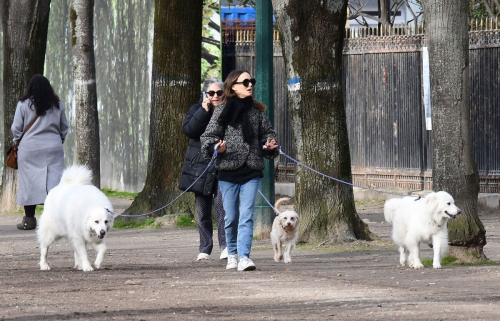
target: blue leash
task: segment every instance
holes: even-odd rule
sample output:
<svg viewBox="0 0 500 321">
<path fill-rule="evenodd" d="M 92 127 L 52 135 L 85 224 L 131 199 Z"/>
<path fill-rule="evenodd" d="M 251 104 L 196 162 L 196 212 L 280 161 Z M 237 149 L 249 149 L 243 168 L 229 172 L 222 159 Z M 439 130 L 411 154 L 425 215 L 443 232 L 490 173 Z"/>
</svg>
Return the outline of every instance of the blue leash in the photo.
<svg viewBox="0 0 500 321">
<path fill-rule="evenodd" d="M 376 192 L 381 193 L 403 197 L 411 196 L 411 197 L 417 197 L 416 201 L 424 196 L 413 195 L 409 195 L 397 193 L 390 192 L 371 188 L 350 183 L 342 180 L 322 173 L 310 167 L 295 159 L 283 152 L 280 147 L 280 154 L 291 160 L 301 166 L 311 171 L 324 177 L 341 183 L 346 185 Z M 133 215 L 128 215 L 119 213 L 106 209 L 110 213 L 114 215 L 125 217 L 137 217 L 148 216 L 164 209 L 172 204 L 176 201 L 191 189 L 194 185 L 205 173 L 211 166 L 217 156 L 217 150 L 215 150 L 211 160 L 205 169 L 188 188 L 167 204 L 153 211 L 141 214 Z M 258 191 L 261 196 L 265 201 L 273 210 L 276 214 L 280 214 L 276 209 L 270 202 L 263 194 L 259 189 Z"/>
<path fill-rule="evenodd" d="M 332 177 L 328 175 L 322 173 L 308 166 L 293 158 L 285 153 L 280 149 L 280 154 L 291 160 L 301 166 L 322 176 L 350 186 L 359 188 L 376 192 L 381 193 L 392 195 L 405 197 L 409 196 L 414 197 L 418 197 L 419 200 L 423 196 L 413 195 L 408 195 L 404 194 L 396 193 L 380 190 L 375 189 L 350 183 L 337 178 Z"/>
<path fill-rule="evenodd" d="M 211 166 L 217 156 L 217 150 L 214 150 L 214 153 L 209 163 L 205 169 L 188 188 L 170 202 L 162 207 L 153 211 L 141 214 L 133 215 L 128 215 L 115 212 L 108 209 L 106 209 L 108 212 L 114 215 L 125 217 L 138 217 L 147 216 L 162 210 L 167 207 L 174 203 L 176 201 L 191 189 L 194 185 L 205 173 Z"/>
</svg>

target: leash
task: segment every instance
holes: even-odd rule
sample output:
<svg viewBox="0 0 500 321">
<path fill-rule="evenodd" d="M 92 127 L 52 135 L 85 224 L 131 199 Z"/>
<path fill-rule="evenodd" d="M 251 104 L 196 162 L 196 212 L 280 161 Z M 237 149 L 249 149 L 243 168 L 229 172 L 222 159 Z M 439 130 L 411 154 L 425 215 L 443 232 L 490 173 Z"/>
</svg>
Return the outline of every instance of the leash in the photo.
<svg viewBox="0 0 500 321">
<path fill-rule="evenodd" d="M 343 180 L 327 175 L 316 170 L 293 158 L 282 151 L 280 145 L 278 145 L 279 150 L 280 154 L 284 156 L 299 165 L 311 171 L 324 177 L 338 182 L 343 184 L 362 189 L 396 196 L 405 197 L 409 196 L 416 197 L 415 202 L 422 198 L 424 198 L 423 196 L 415 195 L 410 195 L 379 190 L 347 182 Z M 133 215 L 122 214 L 117 212 L 106 209 L 109 213 L 117 216 L 128 217 L 137 217 L 148 216 L 164 209 L 169 206 L 175 202 L 192 188 L 196 182 L 200 179 L 211 166 L 216 158 L 218 153 L 216 148 L 212 157 L 208 165 L 204 170 L 188 188 L 167 204 L 155 210 L 146 213 Z M 279 213 L 276 209 L 270 202 L 263 194 L 259 189 L 258 192 L 268 205 L 272 208 L 276 215 L 279 215 Z"/>
<path fill-rule="evenodd" d="M 392 195 L 405 197 L 409 196 L 418 198 L 415 200 L 418 200 L 424 196 L 415 195 L 411 195 L 396 193 L 380 190 L 375 189 L 350 183 L 337 178 L 332 177 L 328 175 L 322 173 L 306 165 L 295 159 L 283 152 L 280 147 L 280 154 L 291 160 L 299 165 L 324 177 L 333 180 L 346 185 L 376 192 L 381 193 Z"/>
<path fill-rule="evenodd" d="M 152 214 L 162 210 L 174 203 L 176 201 L 191 189 L 194 185 L 205 173 L 211 166 L 216 158 L 218 153 L 216 148 L 212 157 L 209 163 L 205 169 L 196 179 L 190 186 L 179 195 L 167 204 L 153 211 L 141 214 L 131 215 L 123 214 L 107 209 L 106 210 L 110 213 L 117 216 L 128 217 L 137 217 L 148 216 Z"/>
<path fill-rule="evenodd" d="M 278 217 L 279 213 L 276 209 L 264 195 L 260 190 L 260 188 L 258 191 L 261 196 L 265 201 L 273 210 Z"/>
</svg>

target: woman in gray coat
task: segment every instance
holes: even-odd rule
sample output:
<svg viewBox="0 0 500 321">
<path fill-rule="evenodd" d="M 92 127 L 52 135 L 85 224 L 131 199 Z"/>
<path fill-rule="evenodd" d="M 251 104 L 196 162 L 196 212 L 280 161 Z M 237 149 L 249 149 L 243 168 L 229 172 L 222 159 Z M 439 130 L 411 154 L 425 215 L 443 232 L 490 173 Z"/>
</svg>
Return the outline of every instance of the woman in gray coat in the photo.
<svg viewBox="0 0 500 321">
<path fill-rule="evenodd" d="M 16 203 L 24 206 L 25 214 L 21 224 L 16 225 L 19 230 L 30 230 L 36 228 L 35 210 L 37 205 L 42 205 L 49 191 L 59 183 L 64 167 L 64 153 L 62 145 L 68 130 L 64 106 L 55 93 L 48 79 L 41 75 L 35 75 L 30 81 L 27 92 L 18 103 L 11 129 L 15 142 L 19 140 L 24 131 L 38 114 L 37 119 L 21 139 L 18 149 L 18 162 L 19 182 Z"/>
</svg>

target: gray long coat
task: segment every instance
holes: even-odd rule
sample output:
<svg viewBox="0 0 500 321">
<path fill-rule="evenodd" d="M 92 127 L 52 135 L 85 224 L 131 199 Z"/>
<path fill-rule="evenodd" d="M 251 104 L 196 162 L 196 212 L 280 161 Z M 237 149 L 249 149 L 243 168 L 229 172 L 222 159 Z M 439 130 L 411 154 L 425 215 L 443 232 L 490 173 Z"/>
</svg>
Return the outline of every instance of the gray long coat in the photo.
<svg viewBox="0 0 500 321">
<path fill-rule="evenodd" d="M 20 143 L 18 151 L 18 161 L 19 183 L 16 203 L 20 205 L 34 205 L 43 204 L 49 191 L 59 183 L 64 167 L 64 153 L 62 145 L 65 137 L 68 131 L 68 126 L 63 103 L 59 102 L 59 108 L 53 107 L 47 111 L 46 115 L 39 117 L 30 129 L 23 137 Z M 36 116 L 35 106 L 30 106 L 31 102 L 28 98 L 27 100 L 18 102 L 11 130 L 15 141 L 19 140 L 24 130 Z"/>
</svg>

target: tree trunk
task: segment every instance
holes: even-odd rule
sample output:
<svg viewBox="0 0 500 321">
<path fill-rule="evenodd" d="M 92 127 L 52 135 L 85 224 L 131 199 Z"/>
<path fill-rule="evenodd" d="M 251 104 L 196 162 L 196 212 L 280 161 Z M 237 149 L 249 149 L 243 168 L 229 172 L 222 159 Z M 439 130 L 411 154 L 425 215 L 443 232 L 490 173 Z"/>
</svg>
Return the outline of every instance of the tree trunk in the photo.
<svg viewBox="0 0 500 321">
<path fill-rule="evenodd" d="M 321 172 L 351 183 L 351 168 L 346 119 L 342 91 L 342 54 L 347 5 L 347 0 L 308 1 L 296 0 L 272 0 L 280 31 L 289 87 L 289 104 L 292 114 L 292 123 L 295 146 L 295 153 L 300 161 Z M 296 187 L 296 210 L 301 214 L 300 240 L 307 242 L 324 242 L 351 241 L 357 239 L 371 240 L 374 236 L 356 214 L 352 187 L 322 177 L 303 168 L 297 166 Z"/>
<path fill-rule="evenodd" d="M 390 22 L 390 13 L 391 11 L 390 0 L 378 0 L 379 4 L 379 17 L 380 21 L 379 26 L 390 27 L 391 23 Z"/>
<path fill-rule="evenodd" d="M 10 129 L 19 97 L 25 93 L 30 79 L 36 74 L 43 74 L 50 7 L 50 0 L 19 0 L 13 1 L 1 0 L 0 5 L 0 14 L 2 22 L 3 36 L 3 99 L 4 113 L 3 117 L 4 133 L 4 156 L 12 143 L 13 136 Z M 0 211 L 10 211 L 19 208 L 15 203 L 18 181 L 17 171 L 4 165 L 2 175 L 2 184 L 0 194 Z"/>
<path fill-rule="evenodd" d="M 137 214 L 157 209 L 166 204 L 180 193 L 177 187 L 180 177 L 188 140 L 182 130 L 182 123 L 188 109 L 199 99 L 201 78 L 201 28 L 203 1 L 198 0 L 188 5 L 183 0 L 156 0 L 155 5 L 151 102 L 149 147 L 147 173 L 144 189 L 138 195 L 131 206 L 125 212 L 129 214 Z M 172 213 L 191 212 L 192 198 L 184 196 L 170 206 L 156 213 L 156 216 Z"/>
<path fill-rule="evenodd" d="M 450 251 L 453 255 L 461 252 L 472 253 L 471 258 L 478 256 L 484 259 L 483 247 L 486 243 L 485 230 L 478 216 L 477 205 L 479 186 L 479 180 L 477 168 L 473 156 L 470 117 L 469 56 L 469 45 L 468 22 L 469 4 L 468 0 L 425 0 L 424 5 L 424 12 L 429 51 L 431 82 L 431 92 L 433 143 L 433 190 L 444 190 L 450 193 L 455 199 L 456 204 L 463 210 L 463 214 L 456 220 L 449 222 L 450 243 L 452 247 Z"/>
<path fill-rule="evenodd" d="M 72 29 L 73 62 L 74 78 L 74 94 L 76 114 L 76 130 L 77 162 L 87 166 L 93 172 L 93 184 L 100 189 L 100 149 L 99 126 L 97 103 L 96 77 L 94 47 L 94 0 L 73 0 L 70 10 L 70 21 Z"/>
</svg>

